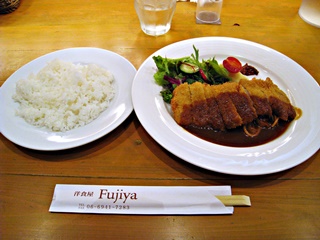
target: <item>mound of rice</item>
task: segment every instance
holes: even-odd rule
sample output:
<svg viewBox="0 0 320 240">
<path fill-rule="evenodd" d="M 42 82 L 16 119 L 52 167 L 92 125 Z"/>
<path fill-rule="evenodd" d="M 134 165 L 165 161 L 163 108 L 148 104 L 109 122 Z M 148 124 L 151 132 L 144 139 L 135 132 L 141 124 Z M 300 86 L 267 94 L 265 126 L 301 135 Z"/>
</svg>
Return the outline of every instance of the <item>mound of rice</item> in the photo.
<svg viewBox="0 0 320 240">
<path fill-rule="evenodd" d="M 45 127 L 53 131 L 59 131 L 64 132 L 87 124 L 99 116 L 109 105 L 115 94 L 114 83 L 114 77 L 110 72 L 94 64 L 84 65 L 67 62 L 56 59 L 50 62 L 36 75 L 32 74 L 26 79 L 19 80 L 16 85 L 16 92 L 13 99 L 21 104 L 15 113 L 19 116 L 23 118 L 30 124 L 41 127 Z"/>
</svg>

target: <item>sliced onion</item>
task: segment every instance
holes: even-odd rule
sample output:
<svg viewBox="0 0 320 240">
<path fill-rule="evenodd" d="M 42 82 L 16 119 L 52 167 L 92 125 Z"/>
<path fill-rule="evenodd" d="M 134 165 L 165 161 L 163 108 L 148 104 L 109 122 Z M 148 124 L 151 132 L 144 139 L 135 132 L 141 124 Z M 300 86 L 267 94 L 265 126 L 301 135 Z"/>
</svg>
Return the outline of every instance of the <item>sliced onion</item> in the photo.
<svg viewBox="0 0 320 240">
<path fill-rule="evenodd" d="M 271 120 L 271 118 L 269 119 L 270 121 L 267 121 L 267 119 L 257 119 L 257 122 L 260 127 L 265 128 L 271 128 L 275 127 L 278 123 L 279 119 L 279 117 L 275 116 L 273 116 Z M 272 119 L 273 121 L 272 123 L 271 121 Z"/>
<path fill-rule="evenodd" d="M 271 123 L 268 121 L 266 120 L 268 119 L 259 119 L 258 117 L 257 122 L 257 123 L 260 127 L 265 128 L 270 128 L 271 127 Z"/>
<path fill-rule="evenodd" d="M 243 128 L 244 131 L 246 135 L 250 137 L 254 137 L 258 136 L 261 131 L 261 127 L 257 126 L 258 127 L 254 128 L 251 127 L 249 132 L 248 127 L 250 127 L 250 124 L 246 124 L 248 125 L 244 125 Z M 255 131 L 252 131 L 253 130 Z"/>
<path fill-rule="evenodd" d="M 279 120 L 279 117 L 276 116 L 274 121 L 272 125 L 271 124 L 271 128 L 277 125 Z"/>
</svg>

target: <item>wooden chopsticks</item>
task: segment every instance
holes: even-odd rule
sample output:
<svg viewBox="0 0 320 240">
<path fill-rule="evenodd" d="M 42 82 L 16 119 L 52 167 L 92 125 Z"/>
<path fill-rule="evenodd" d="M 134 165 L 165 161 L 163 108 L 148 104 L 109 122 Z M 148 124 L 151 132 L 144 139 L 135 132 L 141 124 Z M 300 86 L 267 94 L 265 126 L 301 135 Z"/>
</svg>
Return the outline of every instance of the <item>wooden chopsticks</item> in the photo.
<svg viewBox="0 0 320 240">
<path fill-rule="evenodd" d="M 226 206 L 251 206 L 250 196 L 240 195 L 231 195 L 229 196 L 214 196 L 217 198 Z"/>
</svg>

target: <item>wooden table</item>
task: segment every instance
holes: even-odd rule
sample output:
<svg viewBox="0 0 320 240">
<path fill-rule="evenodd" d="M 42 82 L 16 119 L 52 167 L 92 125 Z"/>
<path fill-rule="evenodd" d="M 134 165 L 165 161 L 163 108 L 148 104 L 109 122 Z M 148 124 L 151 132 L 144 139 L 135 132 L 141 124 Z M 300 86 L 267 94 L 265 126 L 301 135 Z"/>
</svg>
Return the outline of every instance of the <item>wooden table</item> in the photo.
<svg viewBox="0 0 320 240">
<path fill-rule="evenodd" d="M 7 239 L 319 239 L 320 233 L 320 156 L 319 151 L 307 161 L 296 167 L 283 172 L 262 176 L 247 177 L 226 175 L 198 168 L 178 158 L 158 145 L 148 134 L 141 125 L 133 112 L 126 121 L 111 133 L 87 145 L 73 149 L 55 152 L 45 152 L 30 150 L 17 146 L 0 134 L 0 239 Z M 302 21 L 298 14 L 300 0 L 264 1 L 255 1 L 245 0 L 239 1 L 225 0 L 222 13 L 222 25 L 195 25 L 195 3 L 178 2 L 171 29 L 166 35 L 158 37 L 147 36 L 141 31 L 132 1 L 128 0 L 117 1 L 105 0 L 92 1 L 80 0 L 61 1 L 63 0 L 22 0 L 19 8 L 13 13 L 0 16 L 0 86 L 16 70 L 30 61 L 46 53 L 65 48 L 86 46 L 104 48 L 115 52 L 130 60 L 137 69 L 147 57 L 157 50 L 171 43 L 191 38 L 207 36 L 222 36 L 246 39 L 265 45 L 283 53 L 294 60 L 307 70 L 320 83 L 320 30 Z M 245 194 L 251 197 L 252 204 L 251 208 L 236 208 L 233 215 L 209 216 L 143 216 L 48 213 L 54 188 L 57 183 L 72 184 L 191 186 L 232 185 L 233 194 Z"/>
</svg>

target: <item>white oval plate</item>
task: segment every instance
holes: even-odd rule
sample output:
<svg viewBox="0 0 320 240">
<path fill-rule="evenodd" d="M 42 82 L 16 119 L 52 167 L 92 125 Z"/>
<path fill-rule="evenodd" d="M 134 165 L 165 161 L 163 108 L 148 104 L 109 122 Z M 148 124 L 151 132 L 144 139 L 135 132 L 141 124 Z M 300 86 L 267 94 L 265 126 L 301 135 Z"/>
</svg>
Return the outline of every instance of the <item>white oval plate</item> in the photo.
<svg viewBox="0 0 320 240">
<path fill-rule="evenodd" d="M 167 46 L 159 50 L 146 59 L 139 69 L 133 81 L 132 93 L 134 109 L 141 123 L 148 133 L 161 145 L 169 151 L 187 162 L 206 169 L 227 174 L 244 175 L 259 175 L 273 173 L 285 170 L 295 166 L 305 161 L 319 149 L 320 141 L 320 126 L 318 122 L 320 118 L 320 95 L 319 86 L 309 73 L 294 61 L 282 54 L 265 46 L 245 40 L 221 37 L 205 37 L 182 41 Z M 157 55 L 170 58 L 176 58 L 188 56 L 193 52 L 193 45 L 200 50 L 200 58 L 207 59 L 215 56 L 219 63 L 228 56 L 235 56 L 243 63 L 247 63 L 256 67 L 260 71 L 258 78 L 270 77 L 287 94 L 294 105 L 302 109 L 304 115 L 298 120 L 293 122 L 285 133 L 275 140 L 266 144 L 254 147 L 242 148 L 228 147 L 214 144 L 196 137 L 177 125 L 159 93 L 163 89 L 154 82 L 153 75 L 157 69 L 151 56 Z"/>
<path fill-rule="evenodd" d="M 134 78 L 136 71 L 135 67 L 125 58 L 113 52 L 97 48 L 71 48 L 53 52 L 40 57 L 28 63 L 19 69 L 7 79 L 0 89 L 0 129 L 2 134 L 8 139 L 16 144 L 30 149 L 51 151 L 67 149 L 83 145 L 93 141 L 109 133 L 121 124 L 129 115 L 133 109 L 131 95 L 132 82 Z M 116 93 L 109 107 L 94 120 L 88 124 L 82 127 L 76 128 L 66 132 L 53 132 L 46 129 L 33 126 L 29 124 L 23 119 L 14 115 L 18 105 L 12 98 L 15 91 L 16 82 L 22 78 L 26 78 L 31 73 L 38 73 L 46 64 L 55 59 L 59 59 L 75 63 L 86 64 L 93 63 L 110 71 L 114 76 Z"/>
</svg>

